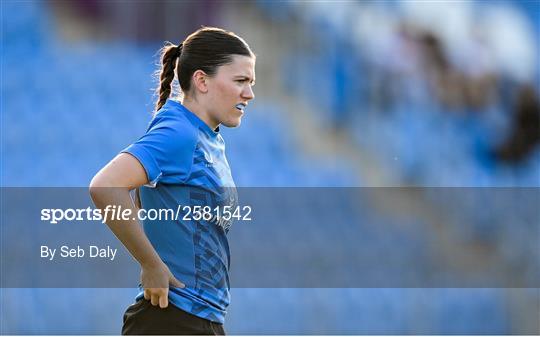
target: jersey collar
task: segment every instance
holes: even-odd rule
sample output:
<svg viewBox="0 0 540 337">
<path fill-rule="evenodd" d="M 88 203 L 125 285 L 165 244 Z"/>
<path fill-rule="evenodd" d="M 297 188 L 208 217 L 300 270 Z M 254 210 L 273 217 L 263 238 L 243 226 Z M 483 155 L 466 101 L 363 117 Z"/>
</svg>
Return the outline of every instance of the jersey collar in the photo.
<svg viewBox="0 0 540 337">
<path fill-rule="evenodd" d="M 219 125 L 214 131 L 202 120 L 196 115 L 179 102 L 174 100 L 168 99 L 165 104 L 180 110 L 189 118 L 191 122 L 192 122 L 199 127 L 206 133 L 211 136 L 216 137 L 219 133 Z"/>
</svg>

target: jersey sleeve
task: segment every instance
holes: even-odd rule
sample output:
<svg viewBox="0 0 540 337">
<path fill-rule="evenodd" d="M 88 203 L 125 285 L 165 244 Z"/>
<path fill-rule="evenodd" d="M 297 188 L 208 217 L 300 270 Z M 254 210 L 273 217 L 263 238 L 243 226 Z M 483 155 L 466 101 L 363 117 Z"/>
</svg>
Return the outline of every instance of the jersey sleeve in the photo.
<svg viewBox="0 0 540 337">
<path fill-rule="evenodd" d="M 147 133 L 140 138 L 121 152 L 133 155 L 141 164 L 146 172 L 148 180 L 147 186 L 151 187 L 155 187 L 158 182 L 171 183 L 182 183 L 186 181 L 189 175 L 193 161 L 193 154 L 195 149 L 196 141 L 193 131 L 184 123 L 177 121 L 168 119 L 156 122 L 148 129 Z"/>
</svg>

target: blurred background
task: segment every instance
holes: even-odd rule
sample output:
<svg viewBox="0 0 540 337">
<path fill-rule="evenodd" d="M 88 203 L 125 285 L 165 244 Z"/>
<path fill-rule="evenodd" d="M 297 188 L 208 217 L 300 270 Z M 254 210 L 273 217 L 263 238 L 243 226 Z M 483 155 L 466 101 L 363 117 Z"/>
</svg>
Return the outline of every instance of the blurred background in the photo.
<svg viewBox="0 0 540 337">
<path fill-rule="evenodd" d="M 2 45 L 1 110 L 1 187 L 86 187 L 95 173 L 121 150 L 142 135 L 152 115 L 158 49 L 168 40 L 176 44 L 202 25 L 220 26 L 243 36 L 257 55 L 255 100 L 250 104 L 240 128 L 223 130 L 229 160 L 237 186 L 306 187 L 359 187 L 410 186 L 444 188 L 538 188 L 540 184 L 540 61 L 538 55 L 540 19 L 540 1 L 265 1 L 6 1 L 1 2 Z M 226 326 L 229 334 L 540 334 L 540 289 L 269 289 L 235 288 Z M 417 197 L 416 220 L 408 220 L 407 233 L 411 236 L 436 237 L 448 245 L 465 244 L 472 249 L 480 248 L 511 263 L 524 263 L 539 252 L 538 200 L 498 200 L 510 210 L 519 209 L 534 216 L 523 219 L 501 209 L 487 217 L 480 197 L 465 198 L 461 209 L 449 209 L 434 218 L 428 212 L 435 206 L 444 207 L 434 188 Z M 122 314 L 137 293 L 135 289 L 2 289 L 1 298 L 1 334 L 119 334 Z M 385 232 L 396 231 L 399 225 L 382 217 L 370 216 L 373 225 Z M 530 256 L 516 256 L 512 247 L 533 246 Z M 370 237 L 356 238 L 359 246 L 369 243 Z M 398 232 L 391 245 L 404 245 Z"/>
</svg>

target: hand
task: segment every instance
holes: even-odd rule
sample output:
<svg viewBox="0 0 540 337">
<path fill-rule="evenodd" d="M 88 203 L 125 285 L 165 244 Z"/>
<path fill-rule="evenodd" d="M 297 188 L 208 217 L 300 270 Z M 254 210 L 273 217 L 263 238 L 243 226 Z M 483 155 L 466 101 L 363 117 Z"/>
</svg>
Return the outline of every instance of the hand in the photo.
<svg viewBox="0 0 540 337">
<path fill-rule="evenodd" d="M 168 305 L 168 295 L 169 285 L 175 287 L 182 288 L 186 287 L 183 283 L 176 279 L 167 266 L 162 261 L 159 265 L 142 268 L 141 277 L 141 282 L 144 289 L 144 297 L 146 300 L 150 300 L 152 305 L 155 306 L 159 305 L 160 308 L 166 308 Z"/>
</svg>

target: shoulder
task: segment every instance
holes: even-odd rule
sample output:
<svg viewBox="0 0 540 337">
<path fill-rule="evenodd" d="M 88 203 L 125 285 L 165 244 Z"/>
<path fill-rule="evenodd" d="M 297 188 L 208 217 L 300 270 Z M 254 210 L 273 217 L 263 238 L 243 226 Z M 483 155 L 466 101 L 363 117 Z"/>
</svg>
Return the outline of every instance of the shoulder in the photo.
<svg viewBox="0 0 540 337">
<path fill-rule="evenodd" d="M 197 128 L 193 125 L 183 112 L 176 109 L 169 109 L 165 108 L 160 110 L 154 117 L 149 125 L 148 132 L 160 132 L 170 138 L 171 143 L 184 146 L 192 144 L 194 147 L 197 141 L 198 135 Z"/>
</svg>

